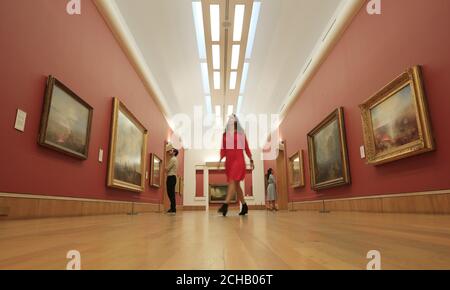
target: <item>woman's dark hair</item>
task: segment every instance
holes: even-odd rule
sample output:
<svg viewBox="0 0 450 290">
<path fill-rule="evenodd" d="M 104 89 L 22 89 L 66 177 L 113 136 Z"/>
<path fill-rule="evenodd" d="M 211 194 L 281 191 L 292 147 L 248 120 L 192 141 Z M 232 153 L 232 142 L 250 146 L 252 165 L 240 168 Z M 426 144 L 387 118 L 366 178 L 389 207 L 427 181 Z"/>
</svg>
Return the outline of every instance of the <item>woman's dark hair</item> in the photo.
<svg viewBox="0 0 450 290">
<path fill-rule="evenodd" d="M 271 168 L 269 168 L 267 172 L 267 180 L 269 180 L 271 173 L 272 175 L 273 169 Z"/>
<path fill-rule="evenodd" d="M 175 157 L 178 156 L 179 152 L 177 149 L 172 149 Z"/>
</svg>

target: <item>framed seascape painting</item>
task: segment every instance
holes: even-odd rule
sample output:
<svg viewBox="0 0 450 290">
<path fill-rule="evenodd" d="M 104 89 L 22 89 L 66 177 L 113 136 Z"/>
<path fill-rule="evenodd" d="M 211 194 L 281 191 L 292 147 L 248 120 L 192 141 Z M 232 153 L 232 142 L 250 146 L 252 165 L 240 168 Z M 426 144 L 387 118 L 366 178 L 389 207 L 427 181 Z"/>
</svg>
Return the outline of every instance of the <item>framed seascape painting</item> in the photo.
<svg viewBox="0 0 450 290">
<path fill-rule="evenodd" d="M 138 192 L 145 191 L 146 161 L 145 163 L 147 148 L 147 130 L 119 100 L 118 98 L 114 98 L 113 105 L 110 145 L 110 151 L 108 169 L 108 176 L 107 185 L 111 187 Z"/>
<path fill-rule="evenodd" d="M 228 185 L 210 185 L 209 190 L 209 195 L 210 203 L 213 204 L 220 204 L 225 202 L 226 200 Z M 237 201 L 237 194 L 234 194 L 233 199 L 232 197 L 231 203 L 236 203 Z"/>
<path fill-rule="evenodd" d="M 88 159 L 88 152 L 93 112 L 93 108 L 53 76 L 49 76 L 47 82 L 43 112 L 41 118 L 40 130 L 38 138 L 38 143 L 43 146 L 53 149 L 65 154 L 81 159 Z"/>
<path fill-rule="evenodd" d="M 289 159 L 289 176 L 290 186 L 293 188 L 297 188 L 305 186 L 304 172 L 303 159 L 303 150 L 301 150 L 292 155 Z"/>
<path fill-rule="evenodd" d="M 344 113 L 343 108 L 339 108 L 332 113 L 308 134 L 308 142 L 309 158 L 311 174 L 311 185 L 313 190 L 320 190 L 350 184 L 351 180 L 348 159 L 344 119 Z"/>
<path fill-rule="evenodd" d="M 158 188 L 161 187 L 162 169 L 163 165 L 162 164 L 162 160 L 155 154 L 151 154 L 151 158 L 150 165 L 151 163 L 150 178 L 150 186 Z"/>
<path fill-rule="evenodd" d="M 409 69 L 360 106 L 362 116 L 364 139 L 366 150 L 367 160 L 369 164 L 378 165 L 431 151 L 435 149 L 434 139 L 433 139 L 427 103 L 423 85 L 421 69 L 418 65 Z"/>
</svg>

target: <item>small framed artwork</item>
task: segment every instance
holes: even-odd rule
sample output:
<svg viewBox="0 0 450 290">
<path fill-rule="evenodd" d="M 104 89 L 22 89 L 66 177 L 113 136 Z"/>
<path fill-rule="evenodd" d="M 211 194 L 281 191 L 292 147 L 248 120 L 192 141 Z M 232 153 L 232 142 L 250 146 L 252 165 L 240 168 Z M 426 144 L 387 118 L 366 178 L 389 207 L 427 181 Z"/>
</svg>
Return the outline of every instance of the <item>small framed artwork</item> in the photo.
<svg viewBox="0 0 450 290">
<path fill-rule="evenodd" d="M 108 166 L 108 175 L 107 186 L 137 192 L 143 192 L 145 188 L 146 162 L 147 150 L 147 130 L 125 106 L 118 98 L 113 98 L 113 105 L 110 145 L 110 152 Z"/>
<path fill-rule="evenodd" d="M 292 155 L 289 159 L 289 180 L 291 188 L 297 188 L 305 186 L 304 172 L 303 155 L 303 150 L 300 150 Z"/>
<path fill-rule="evenodd" d="M 409 69 L 360 106 L 362 116 L 364 139 L 368 164 L 379 165 L 431 151 L 435 149 L 434 139 L 432 133 L 426 97 L 424 91 L 421 70 L 420 66 L 416 66 Z"/>
<path fill-rule="evenodd" d="M 162 159 L 160 158 L 155 154 L 151 154 L 151 158 L 150 162 L 151 166 L 150 179 L 150 186 L 154 187 L 159 188 L 161 187 L 162 169 Z"/>
<path fill-rule="evenodd" d="M 62 83 L 53 76 L 49 76 L 47 82 L 43 112 L 41 118 L 40 130 L 37 142 L 41 145 L 79 159 L 88 159 L 89 144 L 93 112 L 93 108 Z"/>
<path fill-rule="evenodd" d="M 321 122 L 321 123 L 308 134 L 308 142 L 309 158 L 311 174 L 311 186 L 313 190 L 321 190 L 340 186 L 350 184 L 351 180 L 348 159 L 343 108 L 338 108 Z"/>
<path fill-rule="evenodd" d="M 220 204 L 225 202 L 226 200 L 227 193 L 228 189 L 228 185 L 224 184 L 225 185 L 210 185 L 209 188 L 209 199 L 211 204 Z M 231 203 L 236 203 L 237 201 L 237 194 L 234 194 L 233 199 L 232 197 Z"/>
<path fill-rule="evenodd" d="M 177 193 L 181 195 L 183 194 L 184 181 L 182 176 L 178 176 L 177 179 L 176 189 L 176 193 Z"/>
</svg>

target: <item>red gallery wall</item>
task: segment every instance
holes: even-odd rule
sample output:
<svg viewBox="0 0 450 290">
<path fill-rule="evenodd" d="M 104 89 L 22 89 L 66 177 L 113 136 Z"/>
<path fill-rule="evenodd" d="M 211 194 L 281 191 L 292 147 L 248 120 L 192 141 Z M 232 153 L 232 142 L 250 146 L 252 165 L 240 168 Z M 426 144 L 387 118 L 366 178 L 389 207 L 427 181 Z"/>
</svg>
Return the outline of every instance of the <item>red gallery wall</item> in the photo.
<svg viewBox="0 0 450 290">
<path fill-rule="evenodd" d="M 295 201 L 313 200 L 325 198 L 347 197 L 415 192 L 450 189 L 450 47 L 450 0 L 388 0 L 382 2 L 382 14 L 373 16 L 367 15 L 365 7 L 358 14 L 344 34 L 289 112 L 281 126 L 281 136 L 286 142 L 288 156 L 300 149 L 305 149 L 306 188 L 298 190 L 290 190 L 290 200 Z M 408 68 L 417 64 L 423 65 L 424 82 L 430 109 L 431 119 L 437 144 L 437 151 L 376 167 L 369 165 L 360 158 L 359 147 L 363 144 L 362 125 L 358 106 Z M 311 130 L 324 118 L 339 106 L 344 107 L 352 185 L 323 191 L 317 193 L 312 191 L 310 187 L 306 134 Z M 265 167 L 273 166 L 274 162 L 266 162 Z"/>
<path fill-rule="evenodd" d="M 112 97 L 119 97 L 149 131 L 148 153 L 154 152 L 163 157 L 164 142 L 170 134 L 168 125 L 94 5 L 90 0 L 82 1 L 82 15 L 71 16 L 66 13 L 66 1 L 44 0 L 1 0 L 0 5 L 0 78 L 1 97 L 0 118 L 0 192 L 19 193 L 115 200 L 149 202 L 160 202 L 162 190 L 147 187 L 144 193 L 139 194 L 107 188 L 106 183 L 112 101 Z M 94 109 L 94 113 L 88 161 L 80 161 L 37 145 L 37 138 L 42 108 L 46 77 L 50 74 L 54 75 L 90 104 Z M 28 113 L 25 133 L 21 133 L 13 129 L 16 111 L 19 107 Z M 103 164 L 98 162 L 98 153 L 101 147 L 105 152 Z"/>
</svg>

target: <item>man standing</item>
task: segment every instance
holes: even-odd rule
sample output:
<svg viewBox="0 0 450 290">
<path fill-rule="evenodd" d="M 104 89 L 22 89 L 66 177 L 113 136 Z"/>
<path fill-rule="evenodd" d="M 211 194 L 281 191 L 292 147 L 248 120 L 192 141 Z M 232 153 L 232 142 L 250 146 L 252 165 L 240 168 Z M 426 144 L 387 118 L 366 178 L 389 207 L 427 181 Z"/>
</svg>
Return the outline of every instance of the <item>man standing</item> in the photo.
<svg viewBox="0 0 450 290">
<path fill-rule="evenodd" d="M 176 205 L 175 188 L 177 181 L 177 176 L 178 162 L 177 157 L 179 153 L 177 149 L 171 149 L 169 152 L 170 158 L 167 165 L 166 170 L 167 179 L 166 182 L 167 193 L 171 204 L 170 210 L 166 213 L 172 214 L 176 214 Z"/>
</svg>

